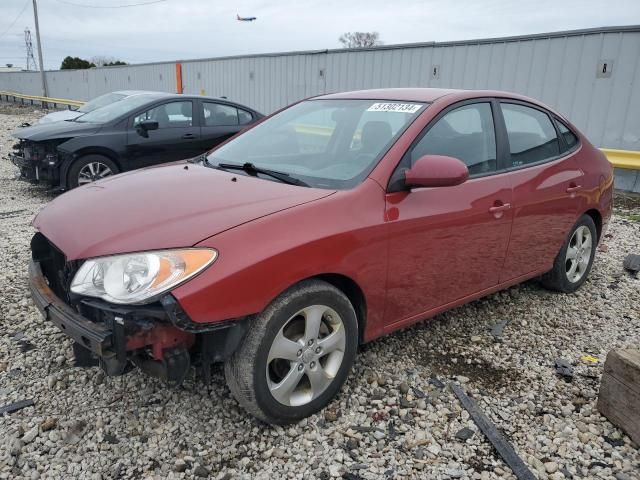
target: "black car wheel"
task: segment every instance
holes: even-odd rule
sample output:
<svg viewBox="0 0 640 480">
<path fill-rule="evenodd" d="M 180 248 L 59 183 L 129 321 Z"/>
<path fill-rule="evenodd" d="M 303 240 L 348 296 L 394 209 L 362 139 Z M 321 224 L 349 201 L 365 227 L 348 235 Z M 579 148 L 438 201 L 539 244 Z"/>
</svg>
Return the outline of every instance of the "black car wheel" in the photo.
<svg viewBox="0 0 640 480">
<path fill-rule="evenodd" d="M 247 334 L 238 348 L 225 364 L 225 377 L 232 394 L 248 412 L 267 423 L 278 424 L 288 424 L 313 414 L 328 404 L 337 393 L 348 376 L 356 354 L 358 333 L 357 320 L 354 309 L 348 298 L 338 289 L 323 281 L 305 281 L 293 287 L 278 297 L 261 313 L 254 318 Z"/>
<path fill-rule="evenodd" d="M 92 154 L 81 157 L 72 164 L 68 174 L 68 180 L 67 184 L 70 189 L 99 180 L 106 177 L 119 173 L 119 168 L 112 160 L 104 156 L 95 154 Z"/>
<path fill-rule="evenodd" d="M 593 219 L 588 215 L 583 215 L 572 228 L 555 260 L 553 269 L 541 278 L 543 285 L 550 289 L 565 293 L 571 293 L 575 291 L 586 281 L 594 260 L 597 243 L 597 230 Z"/>
</svg>

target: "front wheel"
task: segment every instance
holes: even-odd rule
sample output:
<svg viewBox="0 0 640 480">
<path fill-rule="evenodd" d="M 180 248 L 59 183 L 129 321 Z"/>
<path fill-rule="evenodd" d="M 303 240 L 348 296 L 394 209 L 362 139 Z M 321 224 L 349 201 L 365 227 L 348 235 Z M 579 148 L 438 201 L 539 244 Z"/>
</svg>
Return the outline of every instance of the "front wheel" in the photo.
<svg viewBox="0 0 640 480">
<path fill-rule="evenodd" d="M 82 157 L 75 161 L 71 166 L 69 170 L 67 183 L 70 189 L 99 180 L 106 177 L 119 173 L 119 168 L 112 160 L 104 156 L 95 154 L 91 154 Z"/>
<path fill-rule="evenodd" d="M 254 319 L 246 336 L 237 350 L 225 363 L 225 377 L 232 394 L 248 412 L 267 423 L 278 424 L 288 424 L 309 416 L 326 406 L 337 393 L 348 376 L 356 354 L 358 333 L 357 318 L 353 307 L 347 297 L 338 289 L 323 281 L 304 281 L 282 294 Z"/>
<path fill-rule="evenodd" d="M 571 293 L 575 291 L 585 282 L 593 264 L 597 243 L 597 231 L 593 219 L 588 215 L 583 215 L 573 227 L 554 262 L 554 268 L 542 277 L 542 282 L 544 286 L 550 289 L 566 293 Z"/>
</svg>

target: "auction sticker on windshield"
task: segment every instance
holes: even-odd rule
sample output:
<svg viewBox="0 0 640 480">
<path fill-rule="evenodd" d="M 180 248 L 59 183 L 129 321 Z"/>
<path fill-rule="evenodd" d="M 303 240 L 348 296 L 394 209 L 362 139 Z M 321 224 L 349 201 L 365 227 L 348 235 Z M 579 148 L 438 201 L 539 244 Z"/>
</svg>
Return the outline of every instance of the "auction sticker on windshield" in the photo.
<svg viewBox="0 0 640 480">
<path fill-rule="evenodd" d="M 369 107 L 366 111 L 381 112 L 391 112 L 410 113 L 414 113 L 419 110 L 422 106 L 421 104 L 409 103 L 375 103 Z"/>
</svg>

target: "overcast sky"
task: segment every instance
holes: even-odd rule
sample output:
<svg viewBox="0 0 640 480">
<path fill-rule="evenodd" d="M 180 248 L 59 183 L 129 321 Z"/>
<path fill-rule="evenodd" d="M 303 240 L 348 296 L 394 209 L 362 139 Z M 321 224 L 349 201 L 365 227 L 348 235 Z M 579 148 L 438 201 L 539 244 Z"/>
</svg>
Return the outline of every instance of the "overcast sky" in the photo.
<svg viewBox="0 0 640 480">
<path fill-rule="evenodd" d="M 57 69 L 66 55 L 88 58 L 95 56 L 111 56 L 132 63 L 283 51 L 338 48 L 340 34 L 347 31 L 378 31 L 384 44 L 473 39 L 605 26 L 640 24 L 640 0 L 280 0 L 241 0 L 224 2 L 219 0 L 167 0 L 160 3 L 129 8 L 86 8 L 69 5 L 68 2 L 93 6 L 118 6 L 151 0 L 38 0 L 45 69 Z M 23 67 L 25 63 L 24 28 L 31 27 L 36 55 L 32 0 L 0 0 L 0 65 L 11 63 Z M 236 15 L 258 17 L 256 22 L 237 22 Z M 23 9 L 15 24 L 9 27 Z"/>
</svg>

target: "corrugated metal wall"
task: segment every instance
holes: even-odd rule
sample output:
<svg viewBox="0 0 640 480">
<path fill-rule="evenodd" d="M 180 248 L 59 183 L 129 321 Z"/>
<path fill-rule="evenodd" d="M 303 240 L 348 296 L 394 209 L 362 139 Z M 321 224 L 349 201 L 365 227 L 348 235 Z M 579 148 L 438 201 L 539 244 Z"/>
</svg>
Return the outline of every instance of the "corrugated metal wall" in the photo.
<svg viewBox="0 0 640 480">
<path fill-rule="evenodd" d="M 640 26 L 608 28 L 486 40 L 390 46 L 364 50 L 336 50 L 275 54 L 186 61 L 182 62 L 183 93 L 223 96 L 268 113 L 307 96 L 337 91 L 384 87 L 439 87 L 506 90 L 532 96 L 557 109 L 571 119 L 597 146 L 640 151 Z M 175 91 L 175 63 L 161 63 L 63 72 L 46 72 L 50 96 L 84 100 L 115 89 L 141 89 Z M 0 89 L 36 95 L 40 92 L 38 73 L 0 73 Z M 607 72 L 602 73 L 603 63 L 607 63 Z"/>
</svg>

